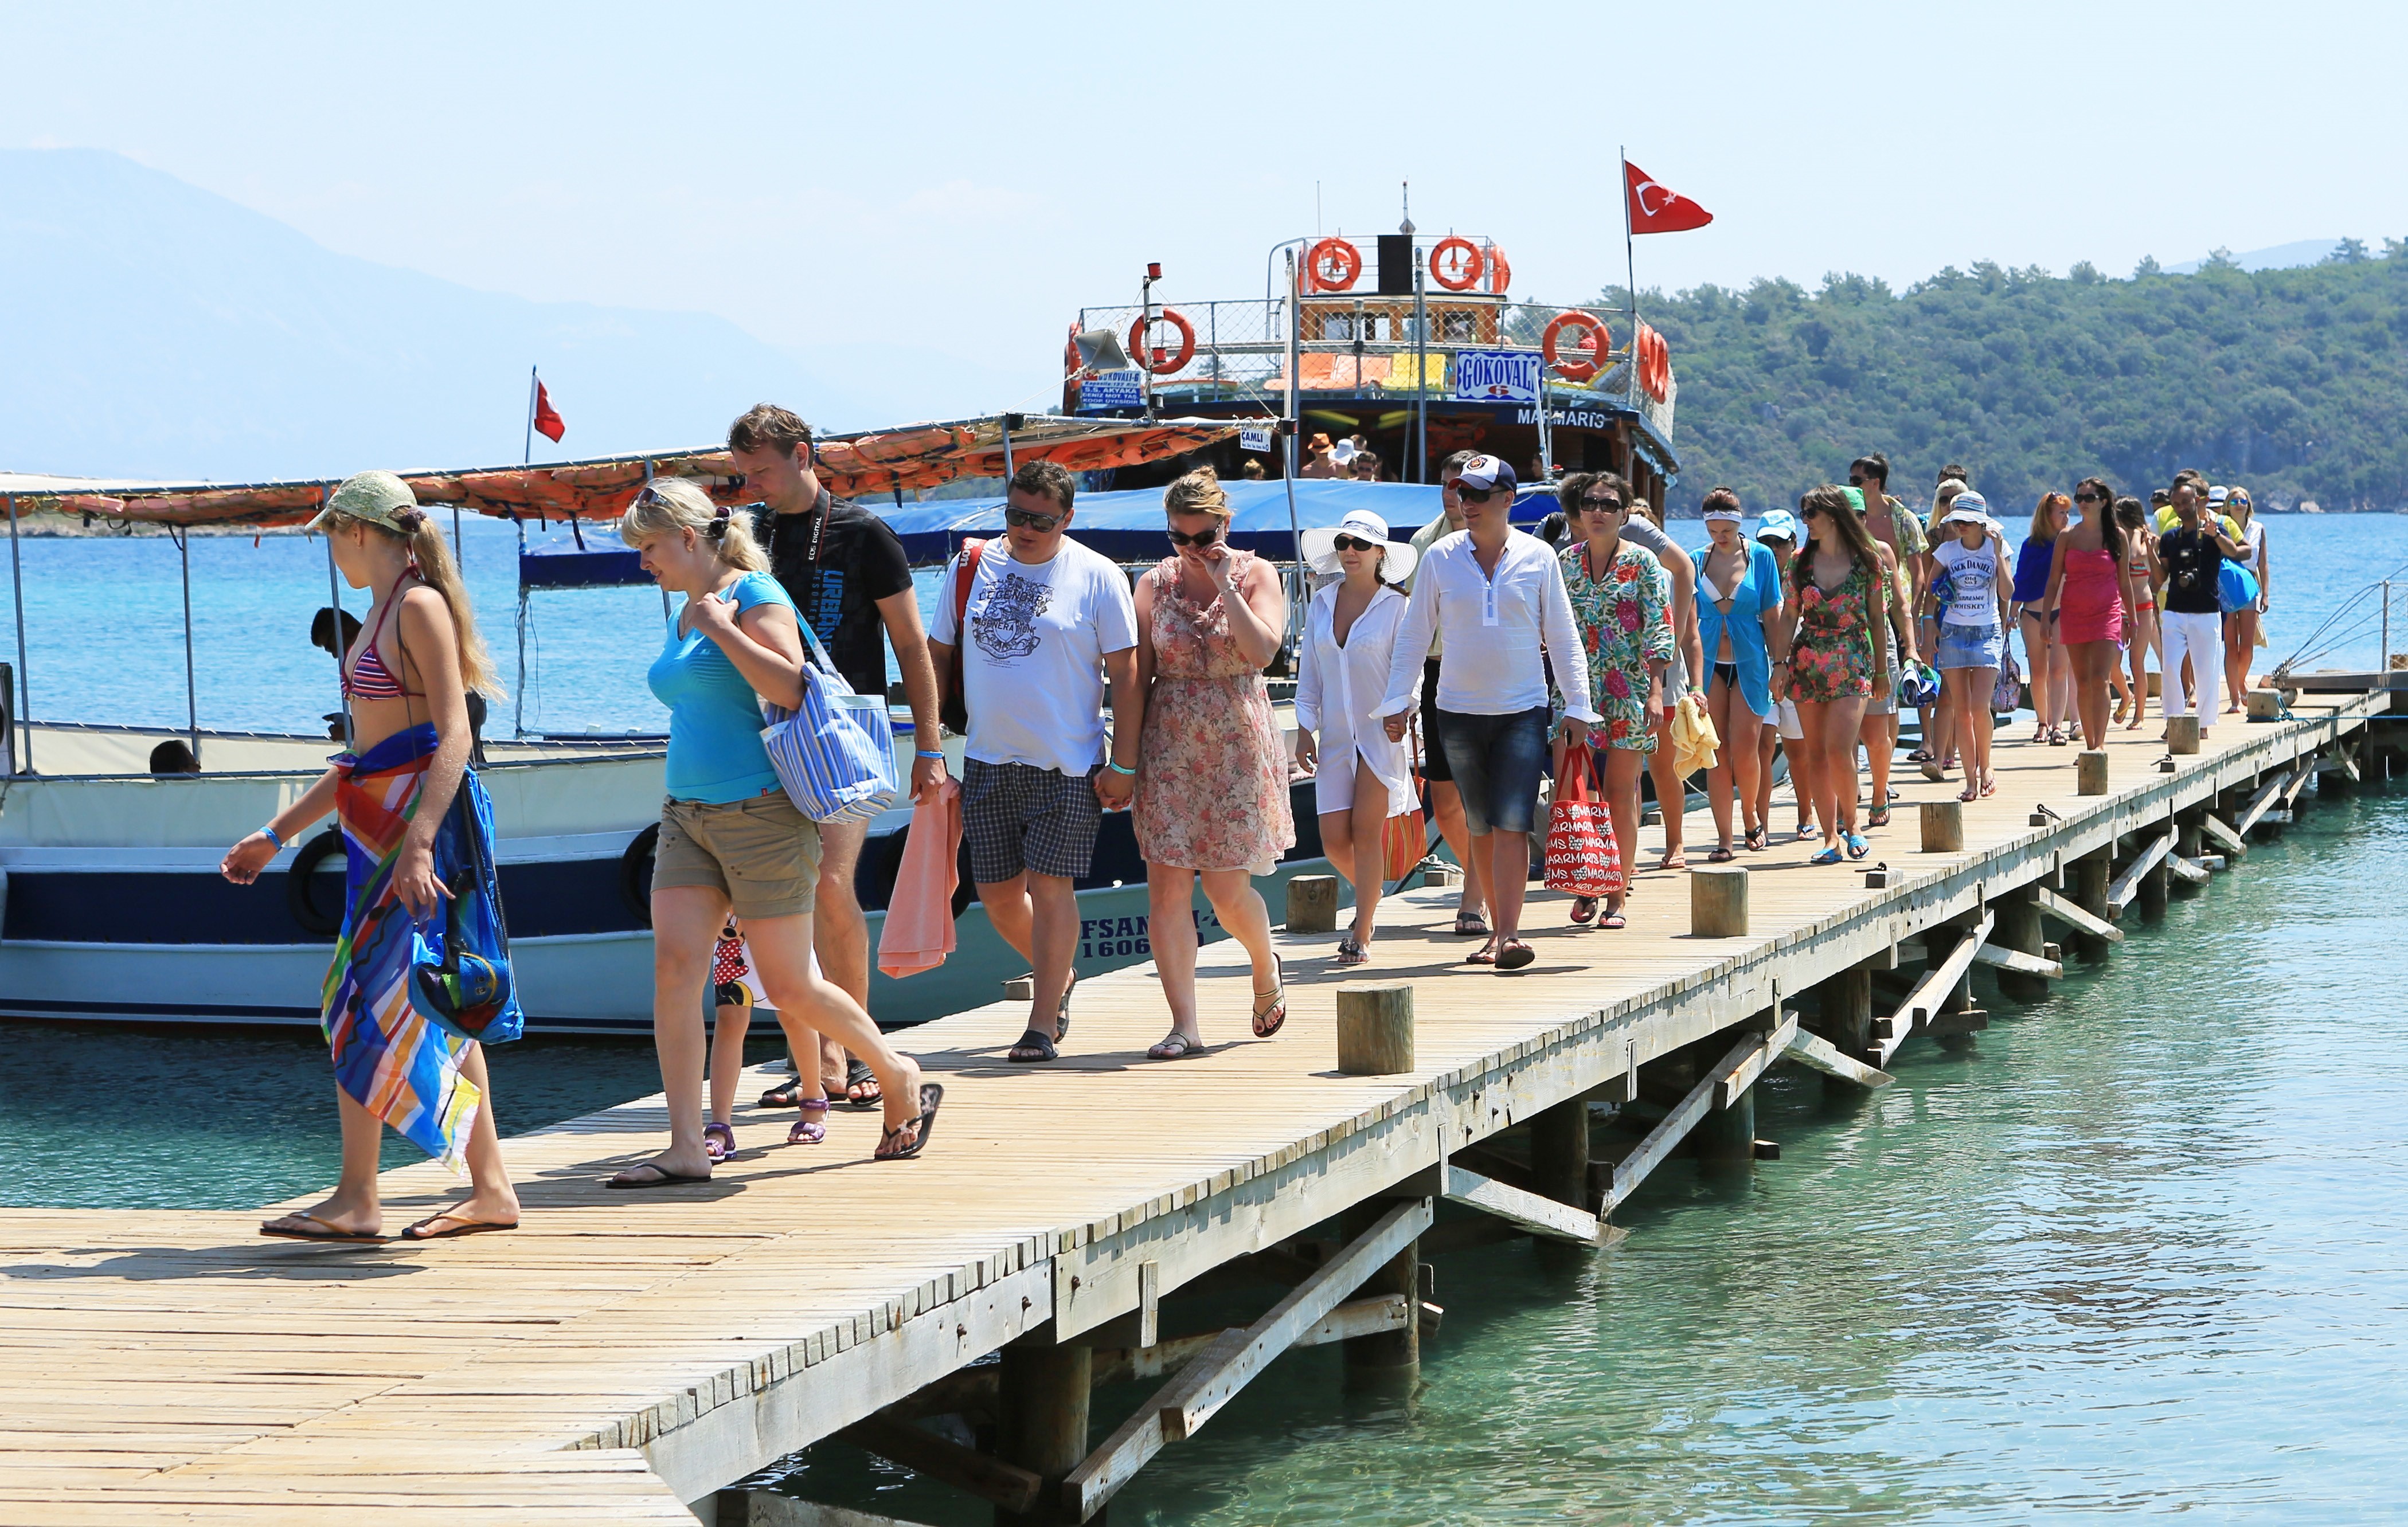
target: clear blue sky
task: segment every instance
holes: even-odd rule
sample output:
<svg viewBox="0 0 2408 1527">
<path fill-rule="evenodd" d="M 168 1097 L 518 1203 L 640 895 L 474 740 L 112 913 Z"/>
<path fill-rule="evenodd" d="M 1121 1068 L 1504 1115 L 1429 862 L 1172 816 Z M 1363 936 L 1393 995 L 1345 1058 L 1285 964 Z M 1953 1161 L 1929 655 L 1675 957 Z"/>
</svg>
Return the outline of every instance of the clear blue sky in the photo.
<svg viewBox="0 0 2408 1527">
<path fill-rule="evenodd" d="M 1710 230 L 1639 242 L 1642 287 L 1856 270 L 1901 283 L 1981 258 L 2061 270 L 2085 258 L 2119 276 L 2145 253 L 2166 262 L 2313 237 L 2408 235 L 2408 163 L 2397 62 L 2408 53 L 2408 9 L 2395 4 L 1905 6 L 872 7 L 494 5 L 384 7 L 0 4 L 0 145 L 109 148 L 288 222 L 332 249 L 525 297 L 717 312 L 824 371 L 919 369 L 929 414 L 1042 400 L 1075 307 L 1131 300 L 1143 261 L 1165 261 L 1173 301 L 1260 293 L 1268 246 L 1320 227 L 1369 234 L 1395 224 L 1398 180 L 1411 178 L 1417 224 L 1496 237 L 1511 250 L 1518 295 L 1575 302 L 1622 275 L 1615 147 L 1718 214 Z"/>
</svg>

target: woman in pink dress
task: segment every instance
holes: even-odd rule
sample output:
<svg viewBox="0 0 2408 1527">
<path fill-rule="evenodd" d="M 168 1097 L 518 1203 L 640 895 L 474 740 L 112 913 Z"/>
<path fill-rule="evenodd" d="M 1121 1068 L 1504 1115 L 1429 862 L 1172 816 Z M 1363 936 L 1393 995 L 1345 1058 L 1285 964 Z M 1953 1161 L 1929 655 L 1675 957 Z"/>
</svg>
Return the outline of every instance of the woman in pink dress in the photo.
<svg viewBox="0 0 2408 1527">
<path fill-rule="evenodd" d="M 1192 907 L 1198 877 L 1222 926 L 1243 945 L 1253 961 L 1253 1033 L 1268 1039 L 1283 1024 L 1287 1005 L 1265 903 L 1250 882 L 1297 841 L 1290 806 L 1287 756 L 1262 677 L 1286 630 L 1286 601 L 1272 568 L 1226 544 L 1230 509 L 1213 471 L 1203 467 L 1176 480 L 1166 492 L 1166 513 L 1174 552 L 1141 578 L 1136 590 L 1139 685 L 1145 697 L 1140 771 L 1132 804 L 1136 841 L 1148 865 L 1152 946 L 1174 1027 L 1148 1054 L 1156 1060 L 1181 1059 L 1201 1049 L 1195 985 L 1197 940 Z"/>
<path fill-rule="evenodd" d="M 2058 641 L 2071 661 L 2074 703 L 2086 749 L 2101 749 L 2109 723 L 2109 678 L 2118 663 L 2127 614 L 2136 607 L 2122 530 L 2114 514 L 2114 492 L 2098 478 L 2088 478 L 2078 484 L 2072 501 L 2080 520 L 2057 537 L 2047 588 L 2042 600 L 2043 623 L 2054 614 Z"/>
</svg>

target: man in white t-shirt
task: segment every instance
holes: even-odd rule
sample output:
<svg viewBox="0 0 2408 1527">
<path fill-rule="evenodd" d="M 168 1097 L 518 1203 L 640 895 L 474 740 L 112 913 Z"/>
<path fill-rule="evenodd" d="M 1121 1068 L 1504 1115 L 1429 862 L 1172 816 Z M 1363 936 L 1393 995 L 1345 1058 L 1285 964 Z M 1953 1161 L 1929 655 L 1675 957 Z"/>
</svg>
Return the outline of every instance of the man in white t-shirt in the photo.
<svg viewBox="0 0 2408 1527">
<path fill-rule="evenodd" d="M 1034 991 L 1028 1029 L 1008 1055 L 1014 1062 L 1053 1061 L 1067 1015 L 1079 924 L 1074 883 L 1089 872 L 1102 809 L 1124 809 L 1133 792 L 1144 703 L 1137 680 L 1135 610 L 1126 578 L 1111 561 L 1067 537 L 1076 486 L 1068 472 L 1050 461 L 1022 464 L 1007 487 L 1006 535 L 981 549 L 962 613 L 955 607 L 968 552 L 949 564 L 929 644 L 936 669 L 946 674 L 959 647 L 968 723 L 961 805 L 973 879 L 996 931 L 1032 964 Z M 1104 720 L 1107 677 L 1114 718 L 1109 739 Z"/>
</svg>

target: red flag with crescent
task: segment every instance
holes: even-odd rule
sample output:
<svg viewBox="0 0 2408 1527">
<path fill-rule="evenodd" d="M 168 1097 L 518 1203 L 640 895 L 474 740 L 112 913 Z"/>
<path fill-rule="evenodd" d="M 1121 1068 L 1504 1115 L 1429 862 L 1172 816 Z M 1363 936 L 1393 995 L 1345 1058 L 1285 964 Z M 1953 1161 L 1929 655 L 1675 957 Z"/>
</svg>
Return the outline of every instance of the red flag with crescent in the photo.
<svg viewBox="0 0 2408 1527">
<path fill-rule="evenodd" d="M 1633 235 L 1672 233 L 1697 229 L 1713 221 L 1713 215 L 1698 204 L 1655 180 L 1626 159 L 1624 163 L 1628 226 Z"/>
<path fill-rule="evenodd" d="M 546 387 L 538 380 L 537 384 L 532 423 L 534 430 L 557 444 L 563 438 L 566 429 L 565 421 L 551 403 Z"/>
</svg>

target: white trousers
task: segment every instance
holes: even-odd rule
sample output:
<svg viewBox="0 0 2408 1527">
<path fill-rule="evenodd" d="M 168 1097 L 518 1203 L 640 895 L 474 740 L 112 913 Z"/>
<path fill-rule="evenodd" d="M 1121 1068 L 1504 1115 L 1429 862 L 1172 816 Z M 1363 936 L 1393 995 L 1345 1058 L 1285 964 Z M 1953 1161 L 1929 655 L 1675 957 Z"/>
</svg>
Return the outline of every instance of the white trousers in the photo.
<svg viewBox="0 0 2408 1527">
<path fill-rule="evenodd" d="M 2166 610 L 2159 612 L 2163 649 L 2162 714 L 2169 717 L 2189 715 L 2193 708 L 2192 696 L 2185 692 L 2180 679 L 2185 655 L 2190 658 L 2201 731 L 2212 728 L 2222 707 L 2222 671 L 2224 653 L 2221 615 L 2210 613 L 2187 613 Z"/>
</svg>

